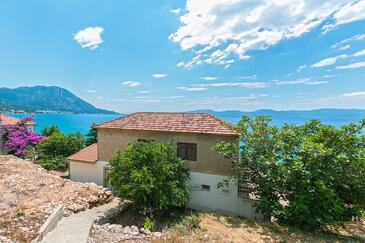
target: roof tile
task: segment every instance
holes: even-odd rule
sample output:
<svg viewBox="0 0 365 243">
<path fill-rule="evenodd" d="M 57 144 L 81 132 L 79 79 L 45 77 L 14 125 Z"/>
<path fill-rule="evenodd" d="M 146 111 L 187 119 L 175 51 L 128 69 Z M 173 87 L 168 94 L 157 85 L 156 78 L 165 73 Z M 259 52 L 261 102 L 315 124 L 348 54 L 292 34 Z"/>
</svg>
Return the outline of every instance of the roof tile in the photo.
<svg viewBox="0 0 365 243">
<path fill-rule="evenodd" d="M 122 117 L 96 125 L 95 128 L 107 128 L 114 129 L 133 130 L 156 131 L 174 132 L 193 133 L 215 134 L 233 136 L 239 136 L 231 124 L 208 113 L 169 112 L 137 112 L 126 116 Z"/>
<path fill-rule="evenodd" d="M 97 144 L 95 143 L 81 150 L 74 154 L 67 157 L 67 160 L 69 160 L 81 162 L 95 163 L 97 160 Z"/>
</svg>

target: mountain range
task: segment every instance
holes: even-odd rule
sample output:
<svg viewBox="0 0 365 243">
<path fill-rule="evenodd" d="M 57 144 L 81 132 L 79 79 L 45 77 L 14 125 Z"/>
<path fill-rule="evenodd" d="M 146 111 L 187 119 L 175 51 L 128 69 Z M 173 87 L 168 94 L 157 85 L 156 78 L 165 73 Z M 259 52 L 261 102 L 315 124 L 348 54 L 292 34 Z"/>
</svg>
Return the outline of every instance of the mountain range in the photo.
<svg viewBox="0 0 365 243">
<path fill-rule="evenodd" d="M 116 112 L 97 108 L 91 104 L 83 100 L 64 88 L 53 86 L 36 86 L 32 87 L 20 87 L 12 89 L 10 88 L 0 88 L 0 112 L 40 112 L 63 113 L 88 113 L 111 114 Z"/>
</svg>

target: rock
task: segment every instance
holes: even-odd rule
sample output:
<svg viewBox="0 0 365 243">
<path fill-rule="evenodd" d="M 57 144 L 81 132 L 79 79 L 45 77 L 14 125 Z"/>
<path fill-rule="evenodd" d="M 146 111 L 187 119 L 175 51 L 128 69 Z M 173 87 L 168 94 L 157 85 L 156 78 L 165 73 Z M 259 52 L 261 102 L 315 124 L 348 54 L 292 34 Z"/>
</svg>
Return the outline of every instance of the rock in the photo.
<svg viewBox="0 0 365 243">
<path fill-rule="evenodd" d="M 153 236 L 160 238 L 162 236 L 161 232 L 153 232 Z"/>
<path fill-rule="evenodd" d="M 137 227 L 133 225 L 129 228 L 131 229 L 131 234 L 134 235 L 139 235 L 139 231 L 138 227 Z"/>
<path fill-rule="evenodd" d="M 129 226 L 127 226 L 123 228 L 123 233 L 126 234 L 131 234 L 131 230 Z"/>
<path fill-rule="evenodd" d="M 36 238 L 40 227 L 58 205 L 64 204 L 64 216 L 68 216 L 72 214 L 109 202 L 113 197 L 110 192 L 92 183 L 83 183 L 70 181 L 49 173 L 38 165 L 12 156 L 0 156 L 0 193 L 1 197 L 0 206 L 0 217 L 1 221 L 0 232 L 1 237 L 6 237 L 8 240 L 0 238 L 0 242 L 8 242 L 12 240 L 16 241 L 20 239 L 25 242 L 29 242 Z M 18 211 L 24 211 L 24 216 L 14 217 Z"/>
</svg>

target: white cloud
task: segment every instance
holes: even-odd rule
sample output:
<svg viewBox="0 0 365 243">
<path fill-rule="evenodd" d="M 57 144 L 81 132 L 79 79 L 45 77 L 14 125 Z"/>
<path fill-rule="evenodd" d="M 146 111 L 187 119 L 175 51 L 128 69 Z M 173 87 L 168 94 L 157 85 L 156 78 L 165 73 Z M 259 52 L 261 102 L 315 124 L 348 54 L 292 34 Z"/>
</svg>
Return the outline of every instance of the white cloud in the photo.
<svg viewBox="0 0 365 243">
<path fill-rule="evenodd" d="M 307 67 L 307 65 L 302 65 L 298 67 L 297 72 L 299 72 L 303 70 L 303 69 Z"/>
<path fill-rule="evenodd" d="M 353 54 L 352 56 L 357 57 L 361 56 L 365 56 L 365 49 L 363 49 Z"/>
<path fill-rule="evenodd" d="M 208 81 L 212 81 L 218 79 L 218 77 L 212 76 L 203 76 L 205 77 L 200 77 L 200 79 Z"/>
<path fill-rule="evenodd" d="M 326 74 L 328 75 L 324 75 L 321 77 L 326 78 L 331 78 L 341 76 L 340 74 Z"/>
<path fill-rule="evenodd" d="M 136 81 L 125 81 L 121 84 L 131 87 L 136 87 L 141 85 L 141 83 Z"/>
<path fill-rule="evenodd" d="M 356 92 L 345 93 L 341 96 L 343 97 L 365 97 L 365 91 L 354 91 Z"/>
<path fill-rule="evenodd" d="M 95 27 L 88 27 L 82 30 L 81 30 L 75 34 L 74 35 L 74 40 L 76 40 L 81 46 L 83 48 L 95 49 L 98 48 L 101 43 L 103 43 L 103 39 L 102 39 L 101 35 L 104 30 L 102 27 L 97 26 Z"/>
<path fill-rule="evenodd" d="M 170 35 L 169 39 L 179 43 L 182 49 L 186 50 L 194 48 L 196 55 L 191 61 L 180 63 L 180 65 L 186 68 L 205 63 L 210 64 L 227 65 L 224 60 L 231 60 L 235 56 L 242 60 L 248 59 L 248 51 L 253 50 L 262 50 L 278 43 L 283 40 L 298 37 L 311 30 L 327 20 L 334 20 L 337 24 L 354 21 L 356 19 L 365 18 L 361 12 L 356 17 L 350 18 L 350 15 L 345 15 L 344 12 L 348 12 L 348 0 L 326 0 L 322 1 L 308 0 L 294 0 L 296 1 L 284 0 L 280 1 L 274 0 L 259 0 L 255 1 L 243 0 L 213 0 L 207 1 L 187 0 L 186 5 L 186 13 L 180 17 L 181 25 L 176 32 Z M 351 0 L 350 3 L 356 3 L 356 0 Z"/>
<path fill-rule="evenodd" d="M 178 90 L 187 91 L 204 91 L 208 89 L 209 88 L 199 87 L 177 87 Z"/>
<path fill-rule="evenodd" d="M 335 49 L 344 50 L 350 48 L 350 46 L 349 44 L 356 41 L 360 41 L 365 40 L 365 34 L 358 34 L 346 39 L 345 39 L 340 42 L 336 43 L 331 46 L 331 48 Z"/>
<path fill-rule="evenodd" d="M 346 58 L 348 56 L 344 54 L 343 55 L 339 55 L 334 57 L 326 58 L 318 62 L 313 64 L 312 66 L 311 64 L 311 67 L 316 68 L 327 66 L 335 64 L 338 59 Z"/>
<path fill-rule="evenodd" d="M 313 80 L 309 78 L 303 78 L 305 79 L 291 80 L 281 80 L 283 81 L 277 80 L 273 82 L 277 85 L 294 85 L 298 84 L 311 85 L 316 85 L 325 84 L 329 82 L 327 81 L 319 81 Z"/>
<path fill-rule="evenodd" d="M 357 62 L 355 63 L 350 64 L 348 65 L 338 66 L 335 68 L 341 70 L 344 69 L 353 69 L 365 67 L 365 62 Z"/>
<path fill-rule="evenodd" d="M 190 86 L 201 87 L 238 87 L 243 88 L 256 89 L 265 88 L 269 86 L 267 83 L 259 82 L 231 82 L 233 83 L 227 82 L 223 82 L 225 83 L 218 83 L 200 84 L 194 84 Z"/>
<path fill-rule="evenodd" d="M 157 79 L 160 78 L 164 78 L 168 76 L 168 74 L 162 73 L 154 73 L 156 74 L 152 74 L 152 77 Z"/>
<path fill-rule="evenodd" d="M 240 76 L 239 78 L 243 80 L 252 79 L 257 79 L 257 74 L 252 74 L 254 75 L 244 76 Z"/>
<path fill-rule="evenodd" d="M 85 90 L 86 93 L 96 93 L 96 90 L 90 90 L 92 89 L 88 90 Z"/>
<path fill-rule="evenodd" d="M 153 92 L 149 90 L 143 90 L 141 91 L 137 91 L 137 93 L 143 94 L 147 94 Z"/>
<path fill-rule="evenodd" d="M 333 20 L 334 18 L 334 23 L 323 26 L 324 33 L 325 33 L 334 29 L 339 25 L 340 25 L 360 20 L 365 19 L 365 1 L 361 0 L 359 1 L 347 1 L 348 3 L 339 8 L 332 16 Z"/>
<path fill-rule="evenodd" d="M 181 11 L 181 9 L 179 8 L 175 8 L 177 9 L 171 9 L 170 12 L 174 14 L 179 15 Z"/>
</svg>

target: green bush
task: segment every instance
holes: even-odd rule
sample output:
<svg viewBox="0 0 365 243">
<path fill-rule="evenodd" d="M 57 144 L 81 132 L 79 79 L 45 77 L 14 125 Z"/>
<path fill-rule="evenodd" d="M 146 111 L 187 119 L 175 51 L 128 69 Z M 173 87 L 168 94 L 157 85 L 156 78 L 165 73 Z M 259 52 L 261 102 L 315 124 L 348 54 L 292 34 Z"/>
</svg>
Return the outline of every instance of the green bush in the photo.
<svg viewBox="0 0 365 243">
<path fill-rule="evenodd" d="M 154 229 L 154 224 L 153 220 L 149 217 L 145 217 L 144 220 L 144 222 L 143 227 L 148 230 L 153 231 Z"/>
<path fill-rule="evenodd" d="M 48 126 L 50 127 L 46 126 L 41 130 L 41 135 L 44 136 L 48 137 L 55 133 L 60 133 L 60 130 L 57 125 L 53 124 L 54 125 Z"/>
<path fill-rule="evenodd" d="M 58 157 L 51 158 L 47 158 L 47 157 L 39 159 L 37 162 L 40 165 L 47 170 L 66 170 L 68 165 L 65 158 L 61 156 L 56 156 Z"/>
<path fill-rule="evenodd" d="M 137 141 L 128 145 L 124 152 L 118 151 L 110 162 L 111 170 L 109 177 L 114 193 L 121 198 L 132 200 L 135 207 L 139 212 L 152 218 L 156 214 L 162 213 L 170 208 L 177 207 L 183 207 L 189 202 L 189 187 L 187 183 L 189 176 L 189 172 L 185 161 L 177 157 L 176 153 L 176 149 L 169 145 L 153 142 L 147 142 Z"/>
<path fill-rule="evenodd" d="M 365 138 L 363 131 L 365 120 L 357 124 L 351 124 L 338 128 L 328 125 L 321 124 L 318 120 L 313 120 L 301 126 L 285 125 L 281 128 L 269 125 L 271 119 L 267 117 L 261 117 L 253 118 L 243 117 L 237 127 L 240 137 L 240 147 L 222 143 L 217 145 L 216 149 L 227 157 L 233 160 L 233 168 L 237 175 L 236 180 L 249 180 L 251 187 L 251 192 L 257 195 L 260 199 L 256 205 L 258 210 L 267 220 L 274 216 L 280 222 L 310 230 L 322 229 L 328 225 L 338 224 L 361 217 L 365 209 Z"/>
<path fill-rule="evenodd" d="M 80 150 L 84 147 L 84 140 L 82 134 L 78 133 L 64 134 L 57 132 L 55 132 L 47 138 L 43 140 L 36 146 L 37 162 L 47 170 L 63 170 L 67 169 L 67 163 L 65 158 L 75 153 Z M 34 156 L 31 152 L 30 155 Z"/>
</svg>

